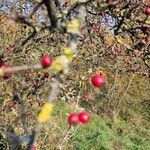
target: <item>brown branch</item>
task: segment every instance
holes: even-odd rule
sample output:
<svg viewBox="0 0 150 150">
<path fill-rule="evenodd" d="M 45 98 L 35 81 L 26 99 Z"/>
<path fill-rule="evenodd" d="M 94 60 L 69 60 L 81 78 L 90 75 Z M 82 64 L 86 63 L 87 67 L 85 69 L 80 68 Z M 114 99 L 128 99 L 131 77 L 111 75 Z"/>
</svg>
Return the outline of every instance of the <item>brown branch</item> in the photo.
<svg viewBox="0 0 150 150">
<path fill-rule="evenodd" d="M 57 20 L 55 14 L 55 8 L 53 7 L 55 7 L 53 2 L 48 0 L 43 0 L 43 4 L 46 6 L 48 14 L 48 16 L 51 22 L 51 26 L 55 27 L 57 22 L 56 23 Z"/>
</svg>

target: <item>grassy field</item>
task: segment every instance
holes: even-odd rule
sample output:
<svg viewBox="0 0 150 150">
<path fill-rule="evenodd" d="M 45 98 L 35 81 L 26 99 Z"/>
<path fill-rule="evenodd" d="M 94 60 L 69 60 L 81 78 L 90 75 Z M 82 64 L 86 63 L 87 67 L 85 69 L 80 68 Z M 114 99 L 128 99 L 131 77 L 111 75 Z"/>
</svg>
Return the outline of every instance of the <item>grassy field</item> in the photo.
<svg viewBox="0 0 150 150">
<path fill-rule="evenodd" d="M 115 94 L 108 96 L 112 98 L 108 104 L 106 97 L 98 97 L 94 99 L 85 100 L 82 98 L 79 99 L 77 108 L 74 104 L 75 102 L 73 97 L 72 101 L 67 100 L 67 96 L 61 99 L 61 95 L 58 101 L 56 102 L 51 120 L 45 123 L 37 140 L 37 148 L 41 150 L 43 149 L 48 150 L 60 149 L 69 150 L 132 150 L 149 150 L 150 146 L 149 135 L 150 137 L 149 122 L 149 79 L 141 77 L 134 76 L 130 85 L 127 89 L 128 84 L 124 85 L 124 81 L 125 83 L 129 78 L 125 77 L 118 78 L 118 83 L 115 84 L 122 87 L 125 86 L 127 91 L 123 91 L 118 87 L 118 90 L 115 89 Z M 24 98 L 24 102 L 25 106 L 24 111 L 27 113 L 22 115 L 21 119 L 20 117 L 21 109 L 20 104 L 16 104 L 15 109 L 10 109 L 7 107 L 2 111 L 1 109 L 1 129 L 3 133 L 12 129 L 13 129 L 16 134 L 20 135 L 24 134 L 25 129 L 30 134 L 36 124 L 36 118 L 39 111 L 40 110 L 39 103 L 37 103 L 36 96 L 32 96 L 31 100 Z M 85 109 L 91 113 L 91 119 L 89 123 L 85 125 L 81 124 L 76 127 L 72 127 L 69 129 L 67 118 L 70 112 L 72 112 L 76 108 L 77 113 Z M 115 111 L 114 109 L 111 113 L 103 110 L 112 107 L 107 107 L 109 103 L 114 106 L 115 108 L 116 102 L 111 103 L 113 100 L 117 100 L 118 93 L 121 97 L 119 113 L 116 117 Z M 10 81 L 1 82 L 1 86 L 5 87 Z M 8 101 L 5 99 L 1 105 L 6 106 Z M 98 92 L 102 92 L 99 90 L 95 90 L 97 96 Z M 7 87 L 7 92 L 12 89 Z M 41 99 L 40 103 L 44 103 L 44 100 Z M 20 121 L 24 119 L 24 123 Z M 103 89 L 103 93 L 106 91 Z"/>
</svg>

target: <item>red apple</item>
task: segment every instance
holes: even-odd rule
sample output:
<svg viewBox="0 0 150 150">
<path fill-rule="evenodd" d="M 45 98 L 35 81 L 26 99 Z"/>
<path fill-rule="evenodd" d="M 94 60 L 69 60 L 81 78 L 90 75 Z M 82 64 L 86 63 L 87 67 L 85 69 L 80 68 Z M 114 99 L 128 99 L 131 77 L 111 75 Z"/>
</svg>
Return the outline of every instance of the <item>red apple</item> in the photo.
<svg viewBox="0 0 150 150">
<path fill-rule="evenodd" d="M 79 119 L 78 115 L 73 112 L 69 114 L 71 115 L 68 116 L 68 121 L 70 125 L 74 125 L 75 126 L 79 123 Z"/>
<path fill-rule="evenodd" d="M 96 87 L 101 87 L 106 83 L 106 79 L 102 73 L 98 74 L 100 75 L 96 75 L 92 76 L 91 80 L 92 84 Z"/>
<path fill-rule="evenodd" d="M 85 112 L 82 112 L 78 115 L 79 119 L 79 121 L 83 123 L 84 124 L 88 123 L 90 120 L 90 114 L 88 112 L 84 111 Z"/>
<path fill-rule="evenodd" d="M 47 67 L 51 66 L 52 62 L 52 58 L 51 57 L 47 55 L 43 55 L 41 61 L 41 63 L 44 68 L 49 68 Z"/>
</svg>

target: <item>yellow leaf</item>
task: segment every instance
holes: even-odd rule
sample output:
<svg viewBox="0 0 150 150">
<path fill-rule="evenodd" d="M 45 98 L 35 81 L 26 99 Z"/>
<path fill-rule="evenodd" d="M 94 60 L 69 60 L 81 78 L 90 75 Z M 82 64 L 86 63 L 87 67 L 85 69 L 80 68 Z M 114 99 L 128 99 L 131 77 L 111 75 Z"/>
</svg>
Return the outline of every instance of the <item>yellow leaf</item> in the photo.
<svg viewBox="0 0 150 150">
<path fill-rule="evenodd" d="M 58 57 L 53 61 L 52 68 L 53 70 L 57 72 L 59 72 L 63 70 L 63 68 L 60 57 Z"/>
<path fill-rule="evenodd" d="M 70 21 L 69 22 L 67 25 L 67 32 L 70 33 L 74 33 L 79 34 L 79 30 L 80 26 L 79 21 L 78 19 L 74 19 Z"/>
<path fill-rule="evenodd" d="M 72 49 L 68 47 L 66 48 L 64 48 L 64 55 L 71 61 L 73 58 L 74 54 Z"/>
<path fill-rule="evenodd" d="M 42 108 L 38 116 L 38 122 L 42 123 L 43 122 L 47 121 L 51 116 L 51 115 L 53 108 L 53 104 L 49 103 L 46 103 Z"/>
<path fill-rule="evenodd" d="M 58 57 L 53 61 L 52 68 L 52 69 L 54 72 L 58 72 L 62 71 L 67 73 L 68 71 L 68 66 L 70 61 L 69 60 L 66 56 L 63 55 Z"/>
</svg>

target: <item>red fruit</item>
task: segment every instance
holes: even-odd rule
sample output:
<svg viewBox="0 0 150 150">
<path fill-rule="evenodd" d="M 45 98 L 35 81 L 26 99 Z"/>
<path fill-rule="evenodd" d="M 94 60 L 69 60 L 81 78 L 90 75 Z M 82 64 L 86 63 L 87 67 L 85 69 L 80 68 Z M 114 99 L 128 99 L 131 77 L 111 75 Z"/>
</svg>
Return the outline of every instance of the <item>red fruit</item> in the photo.
<svg viewBox="0 0 150 150">
<path fill-rule="evenodd" d="M 68 116 L 68 121 L 70 125 L 74 125 L 74 126 L 78 124 L 79 123 L 79 119 L 78 115 L 73 112 Z"/>
<path fill-rule="evenodd" d="M 150 8 L 146 8 L 145 10 L 145 14 L 148 15 L 150 15 Z"/>
<path fill-rule="evenodd" d="M 83 123 L 84 124 L 88 123 L 90 120 L 90 114 L 89 113 L 85 111 L 86 112 L 82 112 L 77 116 L 79 117 L 79 121 Z"/>
<path fill-rule="evenodd" d="M 43 55 L 41 61 L 41 63 L 44 68 L 49 68 L 47 67 L 51 66 L 52 62 L 52 58 L 51 57 L 47 55 Z"/>
<path fill-rule="evenodd" d="M 101 87 L 106 83 L 106 79 L 102 73 L 98 74 L 100 75 L 94 75 L 91 79 L 92 84 L 97 87 Z"/>
</svg>

